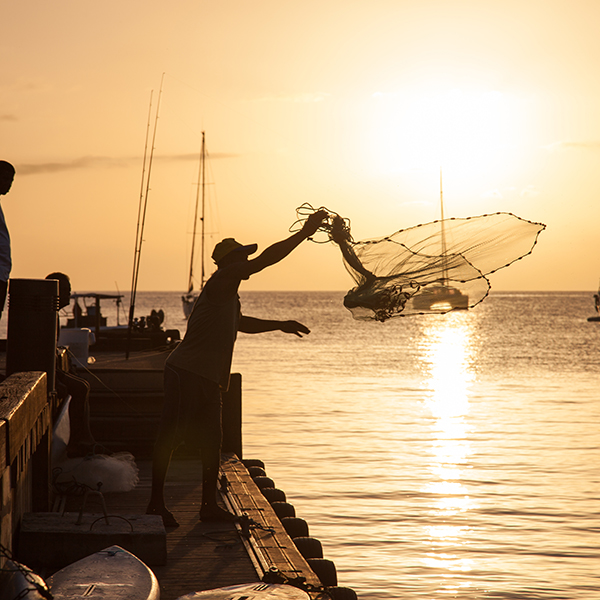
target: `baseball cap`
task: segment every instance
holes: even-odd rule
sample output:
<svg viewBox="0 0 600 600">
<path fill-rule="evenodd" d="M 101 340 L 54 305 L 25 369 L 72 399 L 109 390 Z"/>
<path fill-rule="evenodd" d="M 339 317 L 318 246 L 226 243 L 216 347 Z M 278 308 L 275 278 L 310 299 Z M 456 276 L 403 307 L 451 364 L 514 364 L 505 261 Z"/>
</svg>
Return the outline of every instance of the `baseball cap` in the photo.
<svg viewBox="0 0 600 600">
<path fill-rule="evenodd" d="M 242 251 L 249 255 L 255 253 L 258 247 L 257 244 L 243 245 L 235 240 L 234 238 L 226 238 L 216 244 L 212 254 L 212 258 L 217 265 L 226 255 L 227 255 L 234 251 Z"/>
</svg>

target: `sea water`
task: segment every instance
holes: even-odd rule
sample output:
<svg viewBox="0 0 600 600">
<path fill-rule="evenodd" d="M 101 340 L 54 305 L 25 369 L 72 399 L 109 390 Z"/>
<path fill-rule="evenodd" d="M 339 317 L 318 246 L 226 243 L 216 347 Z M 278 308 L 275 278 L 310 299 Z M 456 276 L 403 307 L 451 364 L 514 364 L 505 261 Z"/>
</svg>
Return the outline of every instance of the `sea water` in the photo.
<svg viewBox="0 0 600 600">
<path fill-rule="evenodd" d="M 443 315 L 400 318 L 383 323 L 355 321 L 342 305 L 342 292 L 242 292 L 243 313 L 262 318 L 299 320 L 312 330 L 303 338 L 279 332 L 238 336 L 233 366 L 243 377 L 243 433 L 245 457 L 263 459 L 267 472 L 310 526 L 310 535 L 322 541 L 325 558 L 335 561 L 340 585 L 353 588 L 361 600 L 528 599 L 598 600 L 600 596 L 600 390 L 600 324 L 586 321 L 594 313 L 592 293 L 494 293 L 475 309 Z M 165 326 L 186 330 L 178 293 L 138 293 L 139 314 L 161 308 L 166 312 Z"/>
</svg>

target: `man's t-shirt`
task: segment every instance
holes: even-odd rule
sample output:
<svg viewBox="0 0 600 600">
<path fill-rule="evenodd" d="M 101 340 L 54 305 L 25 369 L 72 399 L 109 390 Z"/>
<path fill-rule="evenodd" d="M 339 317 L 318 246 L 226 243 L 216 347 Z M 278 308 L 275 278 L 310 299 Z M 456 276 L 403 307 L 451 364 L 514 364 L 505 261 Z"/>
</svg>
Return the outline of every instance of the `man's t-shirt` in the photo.
<svg viewBox="0 0 600 600">
<path fill-rule="evenodd" d="M 236 340 L 241 312 L 239 296 L 236 291 L 227 297 L 218 297 L 213 291 L 215 276 L 219 276 L 217 271 L 206 283 L 194 306 L 188 321 L 187 331 L 182 341 L 166 360 L 168 364 L 194 373 L 219 384 L 225 391 L 228 387 L 234 345 Z"/>
</svg>

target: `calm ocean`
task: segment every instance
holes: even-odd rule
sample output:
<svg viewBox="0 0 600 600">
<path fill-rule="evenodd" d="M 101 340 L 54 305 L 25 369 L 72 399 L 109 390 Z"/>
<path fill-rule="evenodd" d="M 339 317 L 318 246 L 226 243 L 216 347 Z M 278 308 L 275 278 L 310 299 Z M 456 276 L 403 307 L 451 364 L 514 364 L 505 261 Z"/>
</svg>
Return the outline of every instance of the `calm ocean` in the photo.
<svg viewBox="0 0 600 600">
<path fill-rule="evenodd" d="M 278 333 L 238 336 L 233 368 L 243 374 L 244 457 L 264 460 L 268 474 L 310 526 L 310 534 L 323 542 L 325 557 L 335 561 L 341 585 L 353 588 L 362 600 L 537 599 L 599 600 L 600 588 L 600 324 L 585 320 L 594 313 L 592 293 L 494 293 L 474 310 L 437 316 L 402 318 L 382 323 L 354 321 L 342 305 L 342 293 L 294 292 L 242 292 L 244 312 L 255 317 L 297 319 L 313 330 L 305 339 Z M 167 312 L 166 326 L 185 329 L 178 293 L 138 293 L 138 312 L 161 307 Z"/>
</svg>

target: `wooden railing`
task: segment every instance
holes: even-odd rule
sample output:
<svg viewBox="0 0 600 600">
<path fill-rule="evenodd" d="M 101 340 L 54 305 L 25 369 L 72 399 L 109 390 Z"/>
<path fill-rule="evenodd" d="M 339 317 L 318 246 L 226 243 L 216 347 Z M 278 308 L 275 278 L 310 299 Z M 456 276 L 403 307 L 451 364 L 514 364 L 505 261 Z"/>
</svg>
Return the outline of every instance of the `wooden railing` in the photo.
<svg viewBox="0 0 600 600">
<path fill-rule="evenodd" d="M 48 401 L 46 372 L 28 371 L 13 374 L 0 384 L 0 543 L 11 552 L 15 546 L 14 540 L 22 515 L 26 512 L 48 511 L 50 500 L 50 456 L 52 407 Z"/>
</svg>

